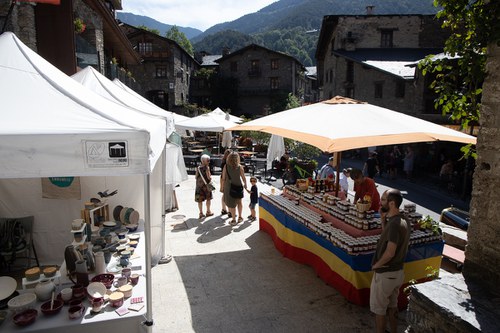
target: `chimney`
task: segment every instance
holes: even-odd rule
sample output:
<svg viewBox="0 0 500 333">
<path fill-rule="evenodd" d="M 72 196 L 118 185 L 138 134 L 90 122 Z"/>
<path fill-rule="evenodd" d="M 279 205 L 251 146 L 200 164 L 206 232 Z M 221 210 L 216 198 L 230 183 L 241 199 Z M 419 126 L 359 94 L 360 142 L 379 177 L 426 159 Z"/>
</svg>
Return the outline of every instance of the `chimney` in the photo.
<svg viewBox="0 0 500 333">
<path fill-rule="evenodd" d="M 373 15 L 374 13 L 374 7 L 376 7 L 372 5 L 368 5 L 367 7 L 366 5 L 366 15 Z"/>
<path fill-rule="evenodd" d="M 226 47 L 225 46 L 222 50 L 222 56 L 225 56 L 230 54 L 230 48 Z"/>
</svg>

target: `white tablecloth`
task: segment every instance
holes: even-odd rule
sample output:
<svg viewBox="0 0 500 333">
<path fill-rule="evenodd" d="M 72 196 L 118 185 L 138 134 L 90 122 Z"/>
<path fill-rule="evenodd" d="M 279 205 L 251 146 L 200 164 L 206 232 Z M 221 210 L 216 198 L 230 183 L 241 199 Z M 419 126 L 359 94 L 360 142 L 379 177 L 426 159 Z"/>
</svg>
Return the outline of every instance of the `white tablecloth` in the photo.
<svg viewBox="0 0 500 333">
<path fill-rule="evenodd" d="M 145 243 L 144 232 L 135 232 L 141 235 L 139 243 L 130 261 L 132 267 L 141 268 L 132 270 L 132 274 L 136 273 L 140 275 L 139 282 L 133 289 L 132 297 L 125 300 L 122 308 L 129 308 L 131 298 L 142 297 L 144 306 L 139 312 L 131 311 L 121 317 L 115 312 L 116 308 L 111 307 L 107 302 L 100 313 L 95 315 L 91 314 L 91 308 L 90 303 L 86 298 L 82 303 L 86 307 L 85 313 L 81 318 L 70 320 L 68 317 L 68 305 L 64 305 L 60 312 L 53 316 L 46 316 L 39 310 L 42 302 L 38 302 L 35 308 L 38 310 L 38 318 L 34 323 L 26 327 L 18 327 L 13 323 L 11 315 L 0 327 L 0 332 L 26 332 L 69 333 L 112 332 L 128 333 L 137 332 L 145 332 L 146 330 L 141 323 L 145 320 L 146 308 L 146 287 L 145 266 Z M 65 278 L 61 278 L 62 285 L 57 291 L 63 288 L 73 285 L 69 279 Z M 118 257 L 113 256 L 107 268 L 115 267 Z M 61 268 L 61 275 L 66 278 L 66 271 L 64 263 Z M 33 289 L 19 290 L 20 293 L 27 292 L 34 292 Z M 121 276 L 121 273 L 115 273 L 115 277 Z M 110 290 L 116 290 L 113 286 Z"/>
</svg>

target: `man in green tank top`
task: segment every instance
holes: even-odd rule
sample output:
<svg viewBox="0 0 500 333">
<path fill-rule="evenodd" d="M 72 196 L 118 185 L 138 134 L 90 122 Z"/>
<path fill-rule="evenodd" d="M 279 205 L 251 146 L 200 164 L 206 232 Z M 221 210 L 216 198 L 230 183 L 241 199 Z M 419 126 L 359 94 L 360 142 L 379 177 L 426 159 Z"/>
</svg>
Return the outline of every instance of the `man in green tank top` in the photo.
<svg viewBox="0 0 500 333">
<path fill-rule="evenodd" d="M 395 333 L 397 328 L 397 301 L 400 288 L 404 280 L 403 264 L 407 253 L 410 235 L 410 227 L 405 219 L 401 218 L 399 208 L 403 200 L 400 190 L 391 189 L 384 192 L 381 198 L 381 206 L 380 210 L 382 225 L 382 233 L 378 242 L 372 262 L 372 268 L 374 271 L 370 292 L 370 309 L 376 316 L 376 324 L 377 332 L 382 333 L 386 331 L 386 314 L 389 318 L 391 333 Z"/>
</svg>

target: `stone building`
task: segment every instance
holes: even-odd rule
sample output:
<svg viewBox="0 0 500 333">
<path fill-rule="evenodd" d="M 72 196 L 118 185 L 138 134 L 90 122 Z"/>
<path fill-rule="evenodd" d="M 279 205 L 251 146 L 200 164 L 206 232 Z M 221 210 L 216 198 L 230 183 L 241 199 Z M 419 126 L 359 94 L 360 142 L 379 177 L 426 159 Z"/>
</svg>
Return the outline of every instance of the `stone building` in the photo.
<svg viewBox="0 0 500 333">
<path fill-rule="evenodd" d="M 180 46 L 177 42 L 148 31 L 134 27 L 125 23 L 121 23 L 121 27 L 130 42 L 142 58 L 141 64 L 128 67 L 139 86 L 139 93 L 157 105 L 165 109 L 172 111 L 179 111 L 183 109 L 184 104 L 188 103 L 190 96 L 190 82 L 194 73 L 199 67 L 197 61 Z"/>
<path fill-rule="evenodd" d="M 120 0 L 62 0 L 58 5 L 35 3 L 0 1 L 0 26 L 15 33 L 23 42 L 55 66 L 67 74 L 72 75 L 80 68 L 90 65 L 109 77 L 114 78 L 111 71 L 111 59 L 116 59 L 116 65 L 124 68 L 132 64 L 140 64 L 140 59 L 130 43 L 119 27 L 115 19 L 115 10 L 122 9 Z M 123 76 L 119 78 L 127 81 L 127 76 Z"/>
<path fill-rule="evenodd" d="M 337 95 L 346 96 L 433 121 L 440 121 L 442 117 L 433 108 L 433 96 L 426 88 L 432 78 L 422 76 L 415 66 L 416 62 L 428 55 L 441 53 L 448 34 L 440 28 L 440 24 L 432 15 L 331 15 L 323 18 L 316 54 L 318 73 L 318 84 L 320 88 L 320 99 L 327 99 Z"/>
<path fill-rule="evenodd" d="M 284 99 L 290 93 L 302 99 L 305 91 L 305 68 L 298 60 L 293 57 L 283 53 L 271 50 L 256 44 L 252 44 L 234 52 L 225 55 L 216 61 L 219 65 L 218 73 L 220 78 L 234 80 L 234 92 L 237 96 L 237 104 L 236 109 L 232 110 L 234 114 L 252 116 L 269 114 L 269 112 L 282 110 L 273 110 L 273 105 Z"/>
</svg>

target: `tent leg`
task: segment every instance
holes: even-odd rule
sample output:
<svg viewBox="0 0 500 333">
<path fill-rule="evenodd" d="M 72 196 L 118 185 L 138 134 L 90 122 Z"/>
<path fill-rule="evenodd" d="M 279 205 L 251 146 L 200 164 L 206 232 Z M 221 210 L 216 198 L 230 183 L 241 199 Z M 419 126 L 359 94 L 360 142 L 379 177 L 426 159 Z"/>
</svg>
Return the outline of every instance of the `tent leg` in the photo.
<svg viewBox="0 0 500 333">
<path fill-rule="evenodd" d="M 152 332 L 153 319 L 152 318 L 152 281 L 151 268 L 152 264 L 151 255 L 151 212 L 150 191 L 151 187 L 150 183 L 151 179 L 149 174 L 144 175 L 144 218 L 145 222 L 144 227 L 145 238 L 146 258 L 145 268 L 146 276 L 146 319 L 143 323 L 148 333 Z"/>
<path fill-rule="evenodd" d="M 165 255 L 165 239 L 166 225 L 165 227 L 166 219 L 166 202 L 165 204 L 167 187 L 166 184 L 166 149 L 163 153 L 162 164 L 162 226 L 161 230 L 162 234 L 161 247 L 161 253 L 162 257 L 159 259 L 158 264 L 164 264 L 169 262 L 173 259 L 171 255 Z"/>
<path fill-rule="evenodd" d="M 335 153 L 337 154 L 336 172 L 335 189 L 335 196 L 338 197 L 339 190 L 340 172 L 341 158 L 342 152 L 338 151 L 340 152 Z"/>
</svg>

